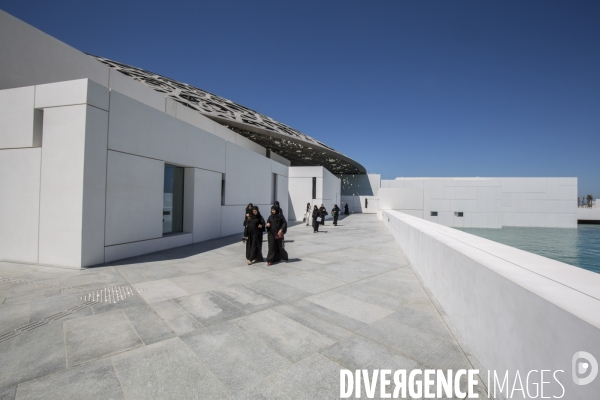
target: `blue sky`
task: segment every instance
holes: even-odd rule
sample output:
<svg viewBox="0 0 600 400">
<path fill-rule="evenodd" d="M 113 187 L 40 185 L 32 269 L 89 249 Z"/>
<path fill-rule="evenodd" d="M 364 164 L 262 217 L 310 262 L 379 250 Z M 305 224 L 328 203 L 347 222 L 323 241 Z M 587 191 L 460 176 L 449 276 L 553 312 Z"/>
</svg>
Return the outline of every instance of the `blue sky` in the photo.
<svg viewBox="0 0 600 400">
<path fill-rule="evenodd" d="M 0 8 L 81 50 L 144 68 L 207 90 L 250 107 L 317 138 L 362 163 L 371 172 L 380 173 L 385 180 L 400 176 L 578 176 L 580 194 L 600 195 L 600 1 L 364 1 L 181 1 L 159 2 L 10 1 L 0 0 Z"/>
</svg>

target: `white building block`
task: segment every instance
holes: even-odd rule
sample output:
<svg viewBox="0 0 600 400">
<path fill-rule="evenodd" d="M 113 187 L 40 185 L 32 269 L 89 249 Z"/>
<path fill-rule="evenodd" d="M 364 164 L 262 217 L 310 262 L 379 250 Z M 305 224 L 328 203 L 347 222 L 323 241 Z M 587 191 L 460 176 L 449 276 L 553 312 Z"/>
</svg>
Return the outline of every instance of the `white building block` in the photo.
<svg viewBox="0 0 600 400">
<path fill-rule="evenodd" d="M 105 205 L 104 200 L 106 173 L 106 146 L 108 130 L 108 113 L 99 109 L 88 105 L 69 106 L 44 109 L 44 140 L 41 173 L 40 223 L 39 244 L 39 262 L 43 264 L 58 265 L 76 268 L 104 262 L 104 231 Z"/>
<path fill-rule="evenodd" d="M 34 109 L 35 86 L 14 89 L 0 90 L 0 149 L 40 147 L 42 143 L 42 112 Z"/>
<path fill-rule="evenodd" d="M 106 235 L 105 242 L 106 246 L 158 238 L 162 237 L 163 194 L 164 188 L 164 162 L 162 161 L 113 151 L 108 151 L 108 158 L 106 204 Z"/>
<path fill-rule="evenodd" d="M 30 263 L 38 263 L 39 206 L 40 186 L 41 148 L 33 148 L 31 149 L 12 149 L 0 150 L 0 206 L 0 260 Z"/>
<path fill-rule="evenodd" d="M 108 88 L 88 79 L 75 80 L 48 84 L 37 85 L 35 89 L 35 108 L 40 109 L 54 107 L 83 104 L 88 104 L 106 111 L 109 109 L 109 94 L 110 92 Z"/>
</svg>

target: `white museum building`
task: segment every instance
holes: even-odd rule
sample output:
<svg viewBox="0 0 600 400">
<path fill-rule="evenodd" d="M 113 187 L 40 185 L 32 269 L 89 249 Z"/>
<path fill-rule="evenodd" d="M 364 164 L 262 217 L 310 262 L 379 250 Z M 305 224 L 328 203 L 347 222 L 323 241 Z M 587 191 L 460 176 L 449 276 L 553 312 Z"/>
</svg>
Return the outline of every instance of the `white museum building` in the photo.
<svg viewBox="0 0 600 400">
<path fill-rule="evenodd" d="M 142 254 L 241 233 L 244 209 L 249 202 L 259 206 L 264 215 L 278 199 L 288 220 L 301 220 L 308 204 L 324 204 L 327 209 L 348 204 L 350 211 L 382 214 L 383 210 L 396 210 L 449 226 L 480 227 L 524 226 L 575 227 L 577 223 L 577 178 L 400 178 L 382 181 L 379 175 L 366 173 L 366 169 L 358 162 L 311 137 L 255 111 L 198 88 L 134 67 L 81 52 L 0 10 L 0 193 L 0 260 L 75 268 L 87 267 Z"/>
</svg>

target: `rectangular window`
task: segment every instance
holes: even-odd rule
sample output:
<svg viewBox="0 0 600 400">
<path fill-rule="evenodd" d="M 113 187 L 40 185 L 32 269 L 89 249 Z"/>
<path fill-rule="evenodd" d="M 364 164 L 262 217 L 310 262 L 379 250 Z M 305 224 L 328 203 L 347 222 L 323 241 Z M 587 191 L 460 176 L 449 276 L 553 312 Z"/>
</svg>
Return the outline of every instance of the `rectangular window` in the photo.
<svg viewBox="0 0 600 400">
<path fill-rule="evenodd" d="M 267 158 L 271 158 L 271 150 L 272 149 L 268 148 L 266 150 L 266 156 Z"/>
<path fill-rule="evenodd" d="M 272 175 L 272 199 L 271 203 L 274 204 L 277 199 L 277 175 L 278 174 L 274 173 Z"/>
<path fill-rule="evenodd" d="M 165 163 L 163 201 L 163 235 L 182 232 L 183 230 L 183 201 L 184 179 L 184 168 L 166 164 Z"/>
<path fill-rule="evenodd" d="M 225 205 L 225 174 L 222 174 L 221 191 L 221 205 Z"/>
<path fill-rule="evenodd" d="M 436 211 L 431 211 L 430 216 L 438 216 L 438 212 Z"/>
<path fill-rule="evenodd" d="M 368 208 L 368 199 L 365 198 L 365 209 Z"/>
<path fill-rule="evenodd" d="M 316 199 L 316 184 L 317 180 L 316 177 L 313 177 L 312 180 L 312 199 Z"/>
<path fill-rule="evenodd" d="M 456 212 L 454 213 L 455 217 L 463 217 L 463 212 Z"/>
</svg>

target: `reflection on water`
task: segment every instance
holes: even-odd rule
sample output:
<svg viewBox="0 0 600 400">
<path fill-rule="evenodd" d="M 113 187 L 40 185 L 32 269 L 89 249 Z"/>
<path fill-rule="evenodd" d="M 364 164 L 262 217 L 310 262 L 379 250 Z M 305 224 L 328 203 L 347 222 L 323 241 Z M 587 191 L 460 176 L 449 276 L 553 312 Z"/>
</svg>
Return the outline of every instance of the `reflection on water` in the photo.
<svg viewBox="0 0 600 400">
<path fill-rule="evenodd" d="M 457 228 L 463 231 L 543 256 L 595 272 L 600 274 L 600 225 L 579 225 L 577 229 L 549 228 L 505 227 L 501 229 L 466 228 Z"/>
</svg>

